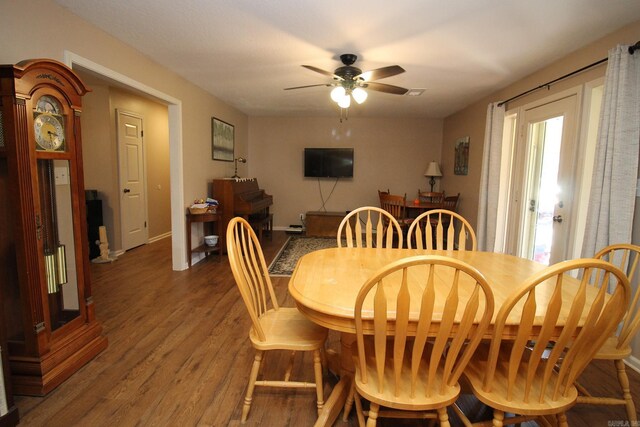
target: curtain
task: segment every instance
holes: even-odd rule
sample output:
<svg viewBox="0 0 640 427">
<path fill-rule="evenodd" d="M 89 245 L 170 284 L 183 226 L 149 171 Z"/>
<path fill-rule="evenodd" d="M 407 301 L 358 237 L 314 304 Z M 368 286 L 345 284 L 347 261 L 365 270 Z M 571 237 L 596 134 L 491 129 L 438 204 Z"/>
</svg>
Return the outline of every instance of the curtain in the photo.
<svg viewBox="0 0 640 427">
<path fill-rule="evenodd" d="M 480 185 L 477 225 L 478 250 L 485 251 L 494 251 L 495 245 L 500 178 L 500 170 L 502 154 L 502 143 L 505 112 L 505 107 L 492 102 L 487 108 L 487 113 Z"/>
<path fill-rule="evenodd" d="M 591 257 L 600 249 L 613 243 L 630 243 L 631 239 L 636 195 L 636 188 L 640 139 L 640 54 L 631 55 L 628 51 L 628 46 L 619 46 L 609 51 L 608 64 L 605 79 L 602 105 L 599 122 L 598 136 L 582 252 L 582 257 Z"/>
</svg>

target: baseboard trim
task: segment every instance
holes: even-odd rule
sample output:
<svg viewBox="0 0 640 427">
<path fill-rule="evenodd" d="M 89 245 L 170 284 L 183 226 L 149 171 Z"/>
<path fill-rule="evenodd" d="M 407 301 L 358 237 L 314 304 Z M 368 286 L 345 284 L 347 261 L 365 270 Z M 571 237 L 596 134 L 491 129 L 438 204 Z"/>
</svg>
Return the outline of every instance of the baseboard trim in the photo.
<svg viewBox="0 0 640 427">
<path fill-rule="evenodd" d="M 167 238 L 172 236 L 172 232 L 170 231 L 163 234 L 150 238 L 149 237 L 148 243 L 153 243 L 160 240 Z"/>
<path fill-rule="evenodd" d="M 624 360 L 625 364 L 637 372 L 640 373 L 640 359 L 637 359 L 639 358 L 633 356 L 629 356 L 628 358 Z"/>
</svg>

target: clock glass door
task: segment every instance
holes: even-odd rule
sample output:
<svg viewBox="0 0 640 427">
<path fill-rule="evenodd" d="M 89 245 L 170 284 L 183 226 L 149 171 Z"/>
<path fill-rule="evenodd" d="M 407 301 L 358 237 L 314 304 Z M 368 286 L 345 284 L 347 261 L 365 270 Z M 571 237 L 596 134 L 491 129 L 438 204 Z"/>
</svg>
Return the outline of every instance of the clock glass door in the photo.
<svg viewBox="0 0 640 427">
<path fill-rule="evenodd" d="M 41 227 L 39 232 L 43 245 L 47 292 L 48 296 L 51 330 L 53 331 L 64 325 L 79 315 L 78 274 L 76 266 L 75 242 L 74 235 L 73 212 L 70 161 L 58 159 L 38 159 L 38 179 L 40 186 Z"/>
</svg>

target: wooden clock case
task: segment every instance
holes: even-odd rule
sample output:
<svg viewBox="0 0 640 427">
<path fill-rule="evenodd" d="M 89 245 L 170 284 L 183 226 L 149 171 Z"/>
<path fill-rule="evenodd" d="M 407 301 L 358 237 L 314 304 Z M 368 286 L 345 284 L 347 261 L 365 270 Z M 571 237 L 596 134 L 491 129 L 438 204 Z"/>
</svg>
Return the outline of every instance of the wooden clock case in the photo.
<svg viewBox="0 0 640 427">
<path fill-rule="evenodd" d="M 96 319 L 91 290 L 83 175 L 80 118 L 82 97 L 89 90 L 72 70 L 56 60 L 26 60 L 18 64 L 0 66 L 0 296 L 3 301 L 0 324 L 7 341 L 12 388 L 15 394 L 43 396 L 59 385 L 86 363 L 107 347 L 107 340 L 102 334 L 102 327 Z M 57 110 L 53 112 L 61 126 L 44 130 L 36 119 L 39 114 L 51 114 L 40 110 L 43 99 L 51 101 Z M 36 133 L 48 133 L 51 138 L 58 138 L 61 127 L 64 134 L 62 147 L 48 150 L 36 144 Z"/>
</svg>

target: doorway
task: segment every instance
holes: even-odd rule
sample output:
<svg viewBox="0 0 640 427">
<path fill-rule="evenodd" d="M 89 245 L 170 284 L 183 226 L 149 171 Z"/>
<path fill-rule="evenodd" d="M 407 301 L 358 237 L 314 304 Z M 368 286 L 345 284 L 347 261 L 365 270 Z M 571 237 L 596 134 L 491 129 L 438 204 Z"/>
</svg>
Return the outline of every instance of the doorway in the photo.
<svg viewBox="0 0 640 427">
<path fill-rule="evenodd" d="M 512 224 L 510 241 L 516 255 L 548 265 L 567 259 L 568 255 L 576 177 L 575 174 L 576 164 L 578 93 L 573 93 L 555 100 L 524 107 L 518 112 L 519 131 L 516 138 L 515 163 L 515 171 L 523 171 L 519 177 L 514 177 L 512 190 L 516 197 L 509 214 L 511 218 L 517 218 Z"/>
<path fill-rule="evenodd" d="M 172 256 L 172 270 L 177 271 L 185 270 L 187 266 L 186 237 L 185 233 L 186 221 L 183 209 L 184 192 L 183 183 L 184 178 L 182 144 L 182 103 L 179 99 L 157 90 L 88 59 L 69 51 L 64 51 L 64 62 L 69 68 L 80 67 L 93 72 L 105 78 L 155 98 L 164 102 L 168 105 L 169 119 L 170 173 L 171 220 Z"/>
</svg>

